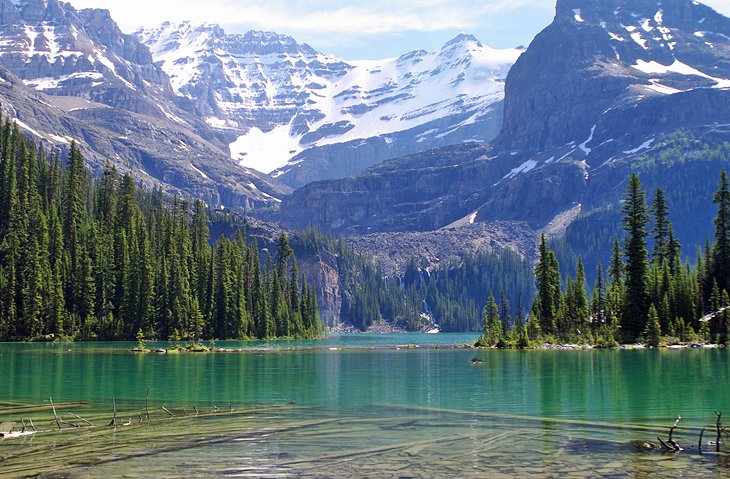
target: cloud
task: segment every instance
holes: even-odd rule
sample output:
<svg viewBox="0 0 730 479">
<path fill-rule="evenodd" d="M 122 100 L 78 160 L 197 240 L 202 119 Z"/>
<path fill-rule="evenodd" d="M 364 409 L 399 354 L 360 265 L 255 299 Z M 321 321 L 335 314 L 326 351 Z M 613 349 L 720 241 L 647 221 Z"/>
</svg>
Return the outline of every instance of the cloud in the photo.
<svg viewBox="0 0 730 479">
<path fill-rule="evenodd" d="M 114 0 L 71 0 L 77 8 L 94 7 L 110 9 L 114 17 L 127 32 L 139 26 L 153 26 L 167 20 L 178 21 L 184 20 L 201 21 L 229 26 L 241 26 L 268 30 L 298 32 L 313 32 L 320 36 L 324 34 L 346 34 L 364 36 L 410 32 L 423 32 L 468 29 L 483 25 L 489 15 L 504 13 L 537 2 L 526 0 L 423 0 L 416 2 L 409 0 L 340 1 L 336 2 L 329 0 L 290 1 L 280 0 L 242 2 L 227 0 L 210 0 L 203 2 L 196 0 L 158 0 L 154 2 L 147 0 L 128 0 L 122 3 Z M 546 1 L 544 5 L 552 5 L 552 0 Z"/>
</svg>

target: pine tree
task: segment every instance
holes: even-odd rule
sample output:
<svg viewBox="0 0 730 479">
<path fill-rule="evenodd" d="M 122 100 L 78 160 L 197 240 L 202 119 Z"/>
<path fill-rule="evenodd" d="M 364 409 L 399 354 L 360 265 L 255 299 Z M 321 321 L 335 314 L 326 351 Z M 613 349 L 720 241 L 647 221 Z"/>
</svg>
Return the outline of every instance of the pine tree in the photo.
<svg viewBox="0 0 730 479">
<path fill-rule="evenodd" d="M 511 318 L 509 301 L 503 289 L 500 292 L 500 314 L 501 328 L 504 333 L 506 333 L 510 330 L 510 326 Z"/>
<path fill-rule="evenodd" d="M 653 304 L 649 307 L 648 318 L 642 333 L 642 339 L 648 346 L 655 347 L 659 347 L 661 331 L 657 311 Z"/>
<path fill-rule="evenodd" d="M 622 210 L 624 214 L 624 229 L 627 233 L 625 244 L 626 271 L 625 298 L 621 326 L 626 340 L 631 341 L 635 340 L 643 330 L 646 323 L 648 310 L 648 290 L 647 286 L 648 270 L 648 253 L 646 247 L 646 238 L 648 234 L 645 228 L 648 221 L 648 214 L 645 202 L 645 195 L 637 175 L 633 173 L 630 178 L 624 204 Z"/>
<path fill-rule="evenodd" d="M 483 314 L 483 334 L 481 344 L 490 347 L 496 346 L 501 339 L 503 334 L 502 325 L 500 318 L 499 309 L 492 293 L 490 293 L 488 299 L 487 305 L 484 307 Z"/>
<path fill-rule="evenodd" d="M 653 214 L 654 225 L 652 229 L 654 242 L 653 253 L 653 260 L 656 265 L 661 265 L 668 259 L 669 253 L 669 235 L 670 223 L 668 217 L 668 209 L 663 191 L 657 187 L 652 203 L 651 210 Z"/>
<path fill-rule="evenodd" d="M 541 331 L 545 334 L 551 334 L 557 331 L 557 315 L 560 304 L 560 275 L 559 266 L 555 254 L 549 247 L 543 233 L 539 249 L 539 254 L 538 263 L 535 268 L 535 273 L 537 284 L 537 292 L 536 299 L 533 305 L 533 311 L 539 322 Z"/>
<path fill-rule="evenodd" d="M 715 230 L 715 242 L 712 251 L 712 263 L 714 267 L 714 275 L 721 290 L 730 288 L 730 184 L 726 173 L 723 169 L 720 179 L 720 183 L 713 199 L 713 203 L 717 205 L 717 215 L 714 220 Z"/>
<path fill-rule="evenodd" d="M 606 288 L 601 264 L 599 262 L 597 269 L 596 282 L 591 299 L 591 312 L 592 322 L 594 327 L 606 321 L 606 311 L 607 307 Z"/>
</svg>

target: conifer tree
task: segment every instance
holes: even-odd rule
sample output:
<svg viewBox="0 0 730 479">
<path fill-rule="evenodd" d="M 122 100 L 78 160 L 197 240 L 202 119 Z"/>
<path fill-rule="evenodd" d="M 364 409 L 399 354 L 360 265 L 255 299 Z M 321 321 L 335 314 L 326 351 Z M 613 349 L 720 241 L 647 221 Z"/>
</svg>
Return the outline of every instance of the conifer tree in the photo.
<svg viewBox="0 0 730 479">
<path fill-rule="evenodd" d="M 621 326 L 626 339 L 630 341 L 635 340 L 643 330 L 646 323 L 648 308 L 648 290 L 647 286 L 648 272 L 648 253 L 646 247 L 646 238 L 648 234 L 645 228 L 648 221 L 648 215 L 644 192 L 637 174 L 631 174 L 622 210 L 624 214 L 624 229 L 627 233 L 625 244 L 626 272 L 625 295 Z"/>
<path fill-rule="evenodd" d="M 648 345 L 652 347 L 659 347 L 661 331 L 657 311 L 654 305 L 652 304 L 649 309 L 648 314 L 648 318 L 642 333 L 642 340 Z"/>
<path fill-rule="evenodd" d="M 714 220 L 715 230 L 715 242 L 712 251 L 712 262 L 714 269 L 714 275 L 721 290 L 730 288 L 730 183 L 724 169 L 721 174 L 719 185 L 712 202 L 717 205 L 717 215 Z"/>
<path fill-rule="evenodd" d="M 558 262 L 554 252 L 548 247 L 544 233 L 541 238 L 538 254 L 538 263 L 535 268 L 535 273 L 537 284 L 537 290 L 536 299 L 533 305 L 533 311 L 539 322 L 541 331 L 545 334 L 551 334 L 557 331 L 557 315 L 560 305 L 561 290 L 560 289 L 560 274 Z"/>
<path fill-rule="evenodd" d="M 658 266 L 667 261 L 669 254 L 669 235 L 670 223 L 668 217 L 668 209 L 663 191 L 657 187 L 652 203 L 651 210 L 653 214 L 653 222 L 654 224 L 652 229 L 654 242 L 653 251 L 653 260 Z"/>
</svg>

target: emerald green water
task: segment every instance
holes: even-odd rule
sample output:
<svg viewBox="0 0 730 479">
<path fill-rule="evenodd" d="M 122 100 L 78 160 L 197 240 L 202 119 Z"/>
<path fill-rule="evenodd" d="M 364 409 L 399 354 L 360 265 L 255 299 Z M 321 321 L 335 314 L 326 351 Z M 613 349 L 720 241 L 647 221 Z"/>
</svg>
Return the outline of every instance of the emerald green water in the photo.
<svg viewBox="0 0 730 479">
<path fill-rule="evenodd" d="M 121 470 L 129 477 L 229 476 L 418 477 L 450 476 L 519 475 L 593 477 L 666 477 L 668 470 L 676 477 L 730 477 L 724 454 L 696 454 L 700 427 L 715 425 L 714 410 L 727 410 L 730 424 L 730 350 L 718 349 L 611 351 L 478 351 L 443 347 L 474 341 L 474 335 L 359 335 L 331 337 L 323 341 L 256 343 L 217 342 L 216 347 L 243 348 L 243 352 L 165 355 L 129 353 L 132 343 L 96 344 L 0 344 L 0 402 L 42 403 L 52 396 L 56 403 L 82 401 L 89 403 L 72 411 L 78 414 L 110 414 L 112 396 L 125 418 L 138 415 L 149 387 L 149 402 L 160 415 L 158 424 L 107 433 L 106 440 L 132 451 L 129 457 L 67 466 L 69 476 L 102 477 Z M 166 440 L 156 438 L 165 430 L 160 405 L 179 410 L 264 407 L 258 412 L 222 417 L 185 418 L 185 434 Z M 24 447 L 35 467 L 39 467 L 34 447 L 65 438 L 72 433 L 45 432 L 33 438 L 0 440 L 0 457 L 13 455 L 12 461 L 0 461 L 0 468 L 22 475 Z M 674 437 L 688 450 L 672 455 L 637 450 L 628 444 L 631 440 L 654 441 L 663 436 L 679 414 L 683 419 Z M 197 444 L 176 448 L 190 437 L 217 435 L 212 444 Z M 156 447 L 162 448 L 153 455 L 134 454 L 134 448 Z M 53 416 L 46 411 L 31 416 L 44 418 L 44 427 Z M 0 406 L 0 422 L 18 419 L 18 413 L 5 417 Z M 714 438 L 714 430 L 707 429 L 704 443 Z M 170 431 L 183 426 L 170 420 Z M 301 422 L 323 422 L 301 428 Z"/>
</svg>

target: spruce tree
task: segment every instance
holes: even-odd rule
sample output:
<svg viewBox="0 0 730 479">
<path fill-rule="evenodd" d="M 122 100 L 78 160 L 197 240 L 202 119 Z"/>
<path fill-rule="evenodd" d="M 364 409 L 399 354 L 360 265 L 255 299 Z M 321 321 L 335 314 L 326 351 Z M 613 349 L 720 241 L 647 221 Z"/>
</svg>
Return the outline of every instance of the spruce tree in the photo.
<svg viewBox="0 0 730 479">
<path fill-rule="evenodd" d="M 649 308 L 647 321 L 642 333 L 642 339 L 648 346 L 655 347 L 659 347 L 661 331 L 657 311 L 653 303 Z"/>
<path fill-rule="evenodd" d="M 631 174 L 622 210 L 624 214 L 624 229 L 627 233 L 624 253 L 626 260 L 625 298 L 621 326 L 626 340 L 631 341 L 635 340 L 643 330 L 646 323 L 649 305 L 647 284 L 648 272 L 648 253 L 646 247 L 646 243 L 648 215 L 644 192 L 637 174 Z"/>
<path fill-rule="evenodd" d="M 654 243 L 652 256 L 655 264 L 660 265 L 664 263 L 667 259 L 669 254 L 669 235 L 670 223 L 668 217 L 668 209 L 663 191 L 657 187 L 652 203 L 651 210 L 653 214 L 653 226 L 652 230 Z"/>
<path fill-rule="evenodd" d="M 539 322 L 541 331 L 545 334 L 552 334 L 556 332 L 557 326 L 557 314 L 559 309 L 561 292 L 560 289 L 560 273 L 557 259 L 553 251 L 549 248 L 544 233 L 541 237 L 541 241 L 538 252 L 538 263 L 535 268 L 535 273 L 537 285 L 537 290 L 536 299 L 533 305 L 533 311 Z"/>
<path fill-rule="evenodd" d="M 721 290 L 726 289 L 730 286 L 730 184 L 726 173 L 723 169 L 720 179 L 720 183 L 713 199 L 713 203 L 717 205 L 717 215 L 714 220 L 715 230 L 715 242 L 712 251 L 712 263 L 714 267 L 714 275 Z"/>
</svg>

